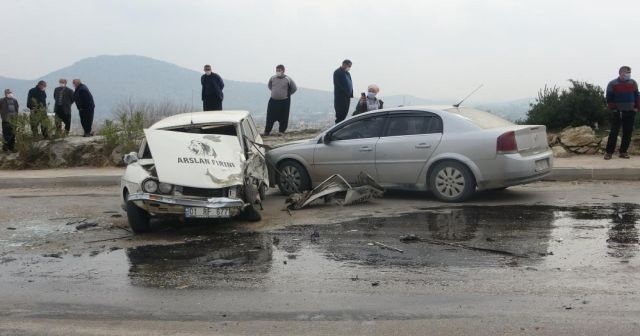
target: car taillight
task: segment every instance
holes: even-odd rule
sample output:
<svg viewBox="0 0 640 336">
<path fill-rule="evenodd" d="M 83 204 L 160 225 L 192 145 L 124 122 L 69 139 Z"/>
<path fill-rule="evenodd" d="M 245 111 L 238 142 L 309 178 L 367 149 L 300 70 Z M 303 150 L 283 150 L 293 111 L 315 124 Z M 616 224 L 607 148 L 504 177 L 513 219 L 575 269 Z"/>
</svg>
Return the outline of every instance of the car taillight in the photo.
<svg viewBox="0 0 640 336">
<path fill-rule="evenodd" d="M 518 149 L 515 135 L 515 131 L 510 131 L 500 135 L 497 139 L 497 154 L 509 154 L 516 153 Z"/>
</svg>

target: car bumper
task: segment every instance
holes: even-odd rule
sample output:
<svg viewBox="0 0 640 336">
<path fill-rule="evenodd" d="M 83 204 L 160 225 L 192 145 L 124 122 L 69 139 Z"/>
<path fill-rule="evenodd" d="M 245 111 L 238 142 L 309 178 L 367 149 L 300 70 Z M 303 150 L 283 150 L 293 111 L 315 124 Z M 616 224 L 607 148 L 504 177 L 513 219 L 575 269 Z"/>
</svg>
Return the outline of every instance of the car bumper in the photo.
<svg viewBox="0 0 640 336">
<path fill-rule="evenodd" d="M 519 154 L 508 154 L 500 155 L 494 160 L 484 162 L 480 169 L 485 173 L 483 181 L 478 181 L 478 188 L 482 190 L 506 187 L 534 182 L 540 180 L 551 173 L 553 165 L 553 155 L 551 151 L 529 156 L 523 156 Z"/>
<path fill-rule="evenodd" d="M 231 217 L 238 215 L 245 206 L 244 200 L 225 197 L 217 197 L 209 198 L 162 195 L 146 193 L 136 193 L 129 195 L 128 200 L 133 202 L 139 207 L 153 215 L 164 214 L 184 215 L 186 208 L 206 208 L 213 209 L 228 208 Z"/>
</svg>

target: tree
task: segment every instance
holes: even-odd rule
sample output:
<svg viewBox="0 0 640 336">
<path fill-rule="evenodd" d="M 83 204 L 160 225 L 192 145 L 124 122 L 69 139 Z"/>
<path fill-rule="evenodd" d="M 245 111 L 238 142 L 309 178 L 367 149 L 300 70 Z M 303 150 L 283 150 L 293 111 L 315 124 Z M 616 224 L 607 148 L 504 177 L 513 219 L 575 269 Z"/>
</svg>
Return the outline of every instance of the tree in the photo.
<svg viewBox="0 0 640 336">
<path fill-rule="evenodd" d="M 567 89 L 560 90 L 556 87 L 550 88 L 546 87 L 538 92 L 538 97 L 534 103 L 530 104 L 530 109 L 527 113 L 526 123 L 546 125 L 548 129 L 557 130 L 570 126 L 581 126 L 583 125 L 594 126 L 596 123 L 601 126 L 608 123 L 608 113 L 603 89 L 596 85 L 575 80 L 569 80 L 571 86 Z"/>
</svg>

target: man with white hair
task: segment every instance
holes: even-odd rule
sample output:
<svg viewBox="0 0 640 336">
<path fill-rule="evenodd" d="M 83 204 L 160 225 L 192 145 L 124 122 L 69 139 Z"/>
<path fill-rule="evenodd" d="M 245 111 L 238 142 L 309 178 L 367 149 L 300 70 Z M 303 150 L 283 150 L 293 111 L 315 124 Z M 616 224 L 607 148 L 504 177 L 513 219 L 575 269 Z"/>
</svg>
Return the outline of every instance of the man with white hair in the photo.
<svg viewBox="0 0 640 336">
<path fill-rule="evenodd" d="M 372 84 L 368 86 L 366 94 L 363 92 L 359 101 L 356 106 L 356 110 L 353 114 L 354 116 L 362 113 L 375 110 L 382 109 L 384 102 L 376 97 L 380 90 L 376 84 Z"/>
</svg>

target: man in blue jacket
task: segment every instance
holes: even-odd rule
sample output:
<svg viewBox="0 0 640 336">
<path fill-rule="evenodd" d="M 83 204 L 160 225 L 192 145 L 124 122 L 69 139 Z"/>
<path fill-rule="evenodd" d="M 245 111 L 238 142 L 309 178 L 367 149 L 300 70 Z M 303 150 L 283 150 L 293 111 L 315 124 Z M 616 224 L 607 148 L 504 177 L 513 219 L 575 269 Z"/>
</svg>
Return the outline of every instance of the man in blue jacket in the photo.
<svg viewBox="0 0 640 336">
<path fill-rule="evenodd" d="M 630 159 L 630 157 L 627 152 L 631 139 L 636 111 L 640 108 L 640 100 L 638 86 L 635 80 L 631 79 L 631 68 L 627 66 L 622 66 L 619 70 L 619 76 L 608 84 L 606 92 L 606 99 L 611 115 L 611 128 L 606 149 L 605 160 L 610 160 L 615 150 L 618 134 L 621 127 L 622 129 L 622 139 L 619 150 L 619 158 Z"/>
<path fill-rule="evenodd" d="M 212 72 L 212 69 L 210 65 L 205 65 L 204 68 L 205 73 L 201 76 L 203 111 L 217 111 L 222 110 L 222 102 L 224 97 L 223 93 L 224 83 L 221 77 L 217 74 Z"/>
<path fill-rule="evenodd" d="M 335 70 L 333 75 L 334 91 L 334 107 L 336 115 L 336 124 L 344 120 L 347 116 L 350 104 L 350 99 L 353 98 L 353 85 L 351 77 L 349 73 L 352 63 L 350 60 L 346 59 L 339 68 Z"/>
<path fill-rule="evenodd" d="M 91 93 L 86 85 L 82 83 L 80 79 L 74 79 L 73 84 L 75 89 L 74 94 L 74 101 L 79 112 L 81 124 L 83 128 L 84 132 L 84 137 L 89 137 L 93 136 L 92 127 L 94 117 L 94 113 L 95 105 L 93 97 Z"/>
</svg>

